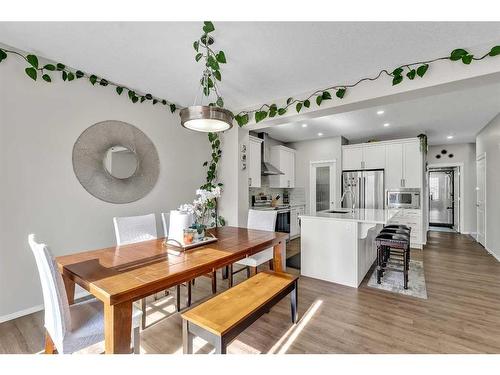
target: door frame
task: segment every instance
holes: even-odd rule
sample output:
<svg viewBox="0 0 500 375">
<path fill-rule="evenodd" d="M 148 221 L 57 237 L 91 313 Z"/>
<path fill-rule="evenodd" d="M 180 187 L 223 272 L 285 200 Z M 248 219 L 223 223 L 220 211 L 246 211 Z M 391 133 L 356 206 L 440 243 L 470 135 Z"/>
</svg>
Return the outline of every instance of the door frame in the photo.
<svg viewBox="0 0 500 375">
<path fill-rule="evenodd" d="M 333 169 L 333 176 L 329 176 L 333 182 L 332 188 L 333 192 L 333 197 L 330 198 L 335 202 L 336 197 L 336 193 L 337 171 L 337 162 L 336 158 L 331 160 L 324 160 L 310 161 L 309 172 L 309 213 L 312 215 L 316 213 L 315 202 L 313 191 L 316 192 L 315 186 L 315 182 L 312 181 L 313 171 L 314 167 L 318 164 L 330 163 L 333 164 L 332 171 Z"/>
<path fill-rule="evenodd" d="M 476 156 L 476 191 L 477 189 L 477 164 L 480 160 L 484 159 L 484 244 L 482 244 L 487 251 L 491 253 L 487 248 L 487 191 L 487 158 L 486 151 Z M 477 223 L 478 219 L 477 210 L 477 192 L 476 195 L 476 233 L 474 237 L 479 244 L 477 233 L 477 227 L 478 227 Z"/>
<path fill-rule="evenodd" d="M 429 175 L 429 169 L 438 168 L 458 168 L 458 172 L 460 177 L 459 186 L 459 193 L 458 198 L 459 208 L 458 206 L 459 214 L 459 226 L 458 228 L 460 233 L 466 234 L 465 229 L 464 223 L 465 219 L 465 209 L 466 205 L 464 187 L 464 162 L 452 162 L 448 163 L 447 162 L 443 163 L 433 163 L 427 165 L 426 176 L 427 181 L 426 188 L 427 202 L 430 198 Z M 427 206 L 426 221 L 428 227 L 429 225 L 429 220 L 430 206 L 428 201 Z"/>
</svg>

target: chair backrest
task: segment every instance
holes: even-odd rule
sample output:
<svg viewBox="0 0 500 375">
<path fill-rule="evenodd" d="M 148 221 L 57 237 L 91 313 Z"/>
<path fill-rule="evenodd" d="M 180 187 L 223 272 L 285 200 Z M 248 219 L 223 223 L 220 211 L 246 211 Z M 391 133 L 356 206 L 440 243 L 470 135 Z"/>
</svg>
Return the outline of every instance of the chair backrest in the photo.
<svg viewBox="0 0 500 375">
<path fill-rule="evenodd" d="M 161 215 L 163 231 L 163 234 L 165 238 L 169 236 L 168 235 L 169 221 L 170 215 L 171 214 L 162 212 Z"/>
<path fill-rule="evenodd" d="M 45 318 L 45 327 L 58 350 L 62 350 L 63 339 L 66 332 L 71 330 L 71 319 L 68 301 L 66 292 L 62 278 L 58 270 L 51 252 L 45 244 L 36 243 L 34 234 L 30 234 L 28 240 L 36 261 L 41 283 L 44 302 Z"/>
<path fill-rule="evenodd" d="M 270 210 L 266 211 L 249 209 L 247 227 L 247 228 L 252 229 L 270 231 L 275 231 L 276 220 L 277 216 L 277 210 Z"/>
<path fill-rule="evenodd" d="M 116 238 L 116 242 L 118 246 L 128 244 L 157 239 L 156 220 L 154 214 L 148 214 L 148 215 L 125 217 L 114 217 L 113 220 Z"/>
</svg>

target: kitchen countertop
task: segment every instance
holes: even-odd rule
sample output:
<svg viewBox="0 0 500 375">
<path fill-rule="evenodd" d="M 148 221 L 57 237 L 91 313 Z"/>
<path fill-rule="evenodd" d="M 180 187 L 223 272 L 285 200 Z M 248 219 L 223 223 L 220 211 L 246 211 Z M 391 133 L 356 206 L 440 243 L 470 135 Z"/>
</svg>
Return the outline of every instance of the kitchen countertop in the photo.
<svg viewBox="0 0 500 375">
<path fill-rule="evenodd" d="M 381 209 L 354 209 L 354 211 L 343 208 L 335 209 L 335 210 L 344 211 L 350 211 L 347 213 L 330 213 L 326 211 L 317 212 L 316 214 L 312 215 L 301 215 L 300 218 L 317 218 L 337 220 L 358 222 L 362 223 L 366 223 L 385 224 L 395 215 L 400 211 L 395 210 Z"/>
</svg>

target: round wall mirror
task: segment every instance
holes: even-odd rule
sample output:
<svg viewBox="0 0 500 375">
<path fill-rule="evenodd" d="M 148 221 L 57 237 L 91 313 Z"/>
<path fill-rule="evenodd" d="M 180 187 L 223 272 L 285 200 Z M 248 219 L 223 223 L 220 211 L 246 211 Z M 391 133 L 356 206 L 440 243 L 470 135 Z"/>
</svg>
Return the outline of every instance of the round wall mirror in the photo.
<svg viewBox="0 0 500 375">
<path fill-rule="evenodd" d="M 123 146 L 113 146 L 106 151 L 103 162 L 106 170 L 110 175 L 116 178 L 120 179 L 124 179 L 132 177 L 136 172 L 138 168 L 138 160 L 137 156 L 134 152 L 127 148 Z"/>
<path fill-rule="evenodd" d="M 112 120 L 108 120 L 93 125 L 85 130 L 78 138 L 73 148 L 73 167 L 77 178 L 84 188 L 95 197 L 107 202 L 120 204 L 133 202 L 144 197 L 152 190 L 156 183 L 159 175 L 159 159 L 155 146 L 143 132 L 134 126 L 124 122 Z"/>
</svg>

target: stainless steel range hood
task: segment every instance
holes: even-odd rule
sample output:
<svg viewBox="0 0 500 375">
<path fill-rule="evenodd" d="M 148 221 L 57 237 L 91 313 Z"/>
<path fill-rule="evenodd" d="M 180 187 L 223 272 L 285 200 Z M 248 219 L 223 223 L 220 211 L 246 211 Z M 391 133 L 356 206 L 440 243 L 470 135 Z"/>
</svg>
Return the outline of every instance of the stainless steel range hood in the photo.
<svg viewBox="0 0 500 375">
<path fill-rule="evenodd" d="M 261 175 L 267 176 L 270 175 L 282 175 L 285 174 L 269 162 L 270 158 L 268 146 L 269 141 L 269 137 L 267 133 L 261 132 L 263 133 L 258 133 L 258 137 L 263 139 L 261 150 Z"/>
</svg>

